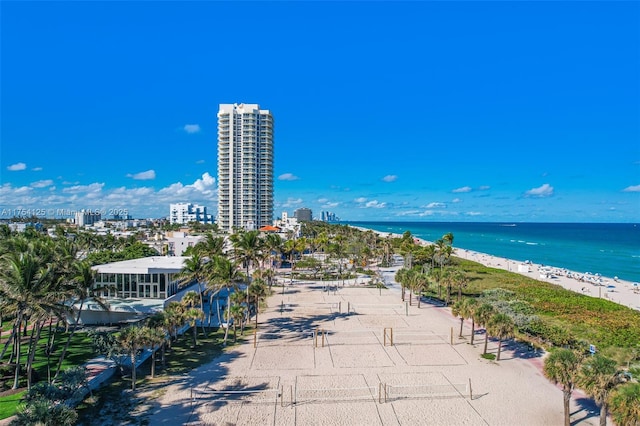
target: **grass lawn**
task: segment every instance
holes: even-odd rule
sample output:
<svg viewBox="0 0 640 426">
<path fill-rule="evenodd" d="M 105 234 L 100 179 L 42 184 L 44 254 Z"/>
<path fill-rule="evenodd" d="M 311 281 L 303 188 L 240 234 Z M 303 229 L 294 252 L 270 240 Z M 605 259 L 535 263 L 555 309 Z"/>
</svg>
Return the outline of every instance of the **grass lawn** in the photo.
<svg viewBox="0 0 640 426">
<path fill-rule="evenodd" d="M 156 366 L 156 375 L 154 379 L 150 379 L 150 359 L 138 368 L 136 388 L 142 391 L 147 387 L 152 386 L 156 387 L 176 376 L 179 376 L 210 362 L 222 353 L 223 349 L 222 342 L 224 335 L 224 329 L 209 330 L 206 338 L 198 328 L 198 344 L 196 348 L 192 348 L 192 335 L 190 330 L 179 338 L 166 353 L 166 367 L 162 366 L 160 351 L 157 355 Z M 90 397 L 86 398 L 77 408 L 79 416 L 78 424 L 86 426 L 101 425 L 107 416 L 113 424 L 125 423 L 137 425 L 148 425 L 147 420 L 131 413 L 136 407 L 136 403 L 129 392 L 131 385 L 131 379 L 129 375 L 122 377 L 116 373 L 113 379 Z M 233 347 L 233 336 L 230 330 L 227 348 Z M 251 337 L 251 329 L 245 329 L 245 338 Z M 238 344 L 242 337 L 238 331 Z"/>
<path fill-rule="evenodd" d="M 2 396 L 0 396 L 0 419 L 5 419 L 12 416 L 16 413 L 17 408 L 20 403 L 21 399 L 27 391 L 23 389 L 24 390 L 17 390 L 14 394 L 10 391 L 4 392 Z"/>
</svg>

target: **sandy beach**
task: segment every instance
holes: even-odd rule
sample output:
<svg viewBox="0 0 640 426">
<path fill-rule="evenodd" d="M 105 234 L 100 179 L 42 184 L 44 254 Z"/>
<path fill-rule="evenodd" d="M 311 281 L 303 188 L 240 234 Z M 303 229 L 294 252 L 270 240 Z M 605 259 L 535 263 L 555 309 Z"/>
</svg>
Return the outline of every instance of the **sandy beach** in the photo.
<svg viewBox="0 0 640 426">
<path fill-rule="evenodd" d="M 173 424 L 206 425 L 422 425 L 558 425 L 563 423 L 562 392 L 540 373 L 544 354 L 510 342 L 503 350 L 500 363 L 480 358 L 484 341 L 482 330 L 476 332 L 474 345 L 470 345 L 470 327 L 465 323 L 462 339 L 458 336 L 460 321 L 451 315 L 450 309 L 422 303 L 419 309 L 415 300 L 410 304 L 401 302 L 400 287 L 392 281 L 399 265 L 381 270 L 389 289 L 385 290 L 364 287 L 362 280 L 330 283 L 296 281 L 286 285 L 284 295 L 279 290 L 268 299 L 268 309 L 259 315 L 258 333 L 248 336 L 246 343 L 227 349 L 221 357 L 160 389 L 148 389 L 139 396 L 148 398 L 145 410 L 152 425 Z M 572 422 L 579 425 L 597 425 L 599 420 L 590 401 L 576 391 L 572 403 Z M 497 342 L 489 340 L 489 351 L 497 352 Z"/>
</svg>

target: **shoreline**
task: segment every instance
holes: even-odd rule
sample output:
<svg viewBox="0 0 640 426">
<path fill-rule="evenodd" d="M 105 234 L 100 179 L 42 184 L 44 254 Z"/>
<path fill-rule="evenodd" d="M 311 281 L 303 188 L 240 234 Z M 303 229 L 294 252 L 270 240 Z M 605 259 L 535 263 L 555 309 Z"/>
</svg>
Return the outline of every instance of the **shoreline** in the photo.
<svg viewBox="0 0 640 426">
<path fill-rule="evenodd" d="M 477 262 L 485 266 L 510 271 L 540 281 L 558 285 L 564 288 L 587 296 L 606 299 L 635 310 L 640 310 L 640 286 L 630 281 L 617 279 L 617 277 L 606 277 L 599 275 L 588 275 L 558 267 L 551 267 L 531 262 L 527 263 L 476 251 L 461 248 L 453 247 L 453 256 Z M 377 231 L 372 229 L 358 226 L 351 227 L 364 231 L 371 231 L 382 237 L 391 235 L 395 238 L 402 238 L 401 234 Z M 424 246 L 434 243 L 414 236 L 414 239 Z"/>
</svg>

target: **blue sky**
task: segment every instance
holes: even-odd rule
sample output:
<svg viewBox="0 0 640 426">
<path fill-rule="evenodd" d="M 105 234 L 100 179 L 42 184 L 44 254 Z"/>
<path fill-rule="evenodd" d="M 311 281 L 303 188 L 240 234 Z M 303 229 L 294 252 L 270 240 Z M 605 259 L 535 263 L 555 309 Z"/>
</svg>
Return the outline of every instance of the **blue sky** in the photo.
<svg viewBox="0 0 640 426">
<path fill-rule="evenodd" d="M 1 2 L 1 95 L 0 208 L 5 218 L 18 208 L 39 213 L 69 209 L 126 210 L 135 217 L 166 217 L 170 202 L 195 202 L 217 211 L 216 115 L 219 103 L 257 103 L 275 118 L 275 216 L 303 207 L 334 212 L 343 220 L 640 222 L 640 4 L 636 2 L 359 2 Z"/>
</svg>

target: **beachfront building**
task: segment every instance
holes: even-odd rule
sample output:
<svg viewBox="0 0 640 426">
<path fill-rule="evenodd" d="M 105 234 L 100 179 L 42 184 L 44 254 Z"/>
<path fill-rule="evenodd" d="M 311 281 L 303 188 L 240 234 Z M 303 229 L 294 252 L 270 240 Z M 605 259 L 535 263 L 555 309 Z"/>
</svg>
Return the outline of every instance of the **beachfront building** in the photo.
<svg viewBox="0 0 640 426">
<path fill-rule="evenodd" d="M 229 232 L 235 228 L 253 230 L 272 224 L 273 216 L 273 118 L 269 110 L 263 110 L 256 104 L 221 104 L 217 115 L 218 121 L 218 201 L 217 224 L 220 230 Z"/>
<path fill-rule="evenodd" d="M 149 315 L 163 310 L 167 303 L 171 301 L 179 301 L 184 293 L 191 289 L 197 289 L 197 282 L 182 289 L 176 275 L 182 270 L 186 257 L 172 257 L 154 256 L 93 266 L 92 269 L 96 271 L 96 276 L 93 287 L 93 293 L 105 303 L 107 309 L 93 298 L 83 300 L 79 324 L 86 325 L 123 323 L 142 319 Z M 73 323 L 80 308 L 80 302 L 73 305 L 74 312 L 68 316 L 67 321 Z"/>
<path fill-rule="evenodd" d="M 213 219 L 212 215 L 207 213 L 207 207 L 196 204 L 188 203 L 176 203 L 174 204 L 170 204 L 170 213 L 169 218 L 171 224 L 186 224 L 190 222 L 196 222 L 204 224 L 213 224 Z"/>
</svg>

